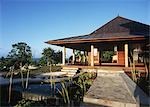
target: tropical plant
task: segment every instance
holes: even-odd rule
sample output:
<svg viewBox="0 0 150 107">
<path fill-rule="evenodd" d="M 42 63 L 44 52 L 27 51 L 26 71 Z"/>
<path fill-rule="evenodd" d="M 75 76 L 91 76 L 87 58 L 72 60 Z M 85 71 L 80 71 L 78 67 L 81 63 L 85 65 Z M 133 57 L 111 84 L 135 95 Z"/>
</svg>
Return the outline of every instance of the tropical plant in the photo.
<svg viewBox="0 0 150 107">
<path fill-rule="evenodd" d="M 75 57 L 79 57 L 79 59 L 80 59 L 82 55 L 81 52 L 82 51 L 76 50 L 75 51 Z"/>
<path fill-rule="evenodd" d="M 6 77 L 10 76 L 9 79 L 9 93 L 8 102 L 9 104 L 11 100 L 11 96 L 12 86 L 12 82 L 14 74 L 15 70 L 17 72 L 15 73 L 18 73 L 18 71 L 14 69 L 16 69 L 15 66 L 16 66 L 16 62 L 12 67 L 11 65 L 9 72 L 7 72 Z"/>
<path fill-rule="evenodd" d="M 78 79 L 74 81 L 74 85 L 75 83 L 79 88 L 78 89 L 80 90 L 78 90 L 83 97 L 85 93 L 87 90 L 89 85 L 90 86 L 92 83 L 92 79 L 94 75 L 92 73 L 88 73 L 86 72 L 82 74 L 77 78 Z"/>
<path fill-rule="evenodd" d="M 2 57 L 0 59 L 0 71 L 4 71 L 5 67 L 6 69 L 6 64 L 5 59 L 6 58 Z"/>
<path fill-rule="evenodd" d="M 42 55 L 44 56 L 42 56 L 43 58 L 46 62 L 47 66 L 53 63 L 54 61 L 54 50 L 52 48 L 48 47 L 49 48 L 44 48 Z"/>
<path fill-rule="evenodd" d="M 146 49 L 142 54 L 144 61 L 145 68 L 146 72 L 146 79 L 149 80 L 149 76 L 150 70 L 149 72 L 150 66 L 149 64 L 150 60 L 149 62 L 150 58 L 150 50 L 146 51 Z"/>
<path fill-rule="evenodd" d="M 55 52 L 54 56 L 53 60 L 54 58 L 54 64 L 57 64 L 62 62 L 62 51 L 58 51 L 56 52 Z"/>
<path fill-rule="evenodd" d="M 62 52 L 60 51 L 55 51 L 51 48 L 50 47 L 43 49 L 43 51 L 42 56 L 39 62 L 39 64 L 43 66 L 43 65 L 47 65 L 48 66 L 50 64 L 54 64 L 61 63 L 61 58 L 62 60 L 61 56 L 62 58 Z"/>
<path fill-rule="evenodd" d="M 102 61 L 107 62 L 112 62 L 112 57 L 114 54 L 114 52 L 112 51 L 103 51 L 102 54 Z"/>
<path fill-rule="evenodd" d="M 50 76 L 50 81 L 51 93 L 52 96 L 55 96 L 55 92 L 56 84 L 55 86 L 56 81 L 54 80 L 56 80 L 51 74 Z M 51 65 L 50 63 L 49 68 L 50 73 L 52 73 L 52 63 Z"/>
<path fill-rule="evenodd" d="M 64 82 L 61 82 L 61 90 L 57 88 L 58 91 L 63 98 L 64 102 L 65 103 L 70 104 L 69 92 L 67 88 L 67 87 Z"/>
<path fill-rule="evenodd" d="M 11 97 L 12 87 L 13 75 L 14 77 L 15 64 L 12 66 L 11 66 L 9 71 L 6 75 L 6 77 L 10 76 L 9 79 L 9 92 L 8 103 L 12 102 L 11 101 Z M 22 83 L 22 87 L 24 88 L 23 74 L 21 70 L 20 69 Z M 15 73 L 18 73 L 18 71 L 16 69 L 17 72 Z"/>
<path fill-rule="evenodd" d="M 4 71 L 5 72 L 11 70 L 9 68 L 14 65 L 15 62 L 16 64 L 16 61 L 10 58 L 5 57 L 7 58 L 1 57 L 0 60 L 0 71 Z"/>
<path fill-rule="evenodd" d="M 12 49 L 13 48 L 9 53 L 7 57 L 8 58 L 10 59 L 12 64 L 17 61 L 20 62 L 21 67 L 22 66 L 26 64 L 26 63 L 30 63 L 32 59 L 32 54 L 30 46 L 29 47 L 26 43 L 22 42 L 18 42 L 20 43 L 14 44 L 12 45 Z"/>
<path fill-rule="evenodd" d="M 129 56 L 129 61 L 131 69 L 131 73 L 133 81 L 137 82 L 138 78 L 137 75 L 137 73 L 140 78 L 140 72 L 136 69 L 135 64 L 135 63 L 134 59 L 131 59 Z M 132 52 L 130 53 L 132 58 L 134 57 L 133 56 Z"/>
<path fill-rule="evenodd" d="M 68 79 L 67 79 L 68 81 L 62 81 L 61 84 L 61 88 L 57 88 L 58 93 L 60 94 L 63 99 L 64 103 L 68 105 L 68 106 L 70 105 L 72 100 L 73 100 L 78 103 L 83 100 L 83 97 L 91 85 L 96 76 L 96 74 L 92 72 L 93 73 L 86 72 L 85 74 L 84 72 L 82 73 L 78 76 L 73 78 L 68 77 Z M 76 105 L 78 105 L 77 103 Z"/>
<path fill-rule="evenodd" d="M 86 58 L 86 57 L 81 51 L 77 50 L 75 50 L 75 57 L 78 58 L 79 62 L 84 63 Z"/>
<path fill-rule="evenodd" d="M 39 61 L 39 65 L 44 66 L 47 64 L 46 58 L 42 56 Z"/>
</svg>

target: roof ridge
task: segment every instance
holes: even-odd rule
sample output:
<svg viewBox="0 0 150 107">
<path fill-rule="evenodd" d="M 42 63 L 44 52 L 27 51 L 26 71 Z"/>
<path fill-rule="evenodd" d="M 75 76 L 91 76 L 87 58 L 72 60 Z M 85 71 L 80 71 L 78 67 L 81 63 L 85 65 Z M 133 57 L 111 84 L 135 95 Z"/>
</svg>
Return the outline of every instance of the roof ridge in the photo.
<svg viewBox="0 0 150 107">
<path fill-rule="evenodd" d="M 150 26 L 150 25 L 137 21 L 133 20 L 134 19 L 130 19 L 120 16 L 118 16 L 115 18 L 119 17 L 123 19 L 127 20 L 141 24 L 148 26 Z"/>
<path fill-rule="evenodd" d="M 118 17 L 121 17 L 119 16 L 118 16 L 114 18 L 103 25 L 89 34 L 92 35 L 93 34 L 97 32 L 95 31 L 97 31 L 103 27 L 108 24 L 114 20 Z"/>
<path fill-rule="evenodd" d="M 46 43 L 55 44 L 55 43 L 56 41 L 57 43 L 56 44 L 59 44 L 58 42 L 66 42 L 66 44 L 68 40 L 69 41 L 68 44 L 70 41 L 85 40 L 90 40 L 88 39 L 94 40 L 99 38 L 104 39 L 109 38 L 107 39 L 112 38 L 131 38 L 131 40 L 134 40 L 133 37 L 139 37 L 147 39 L 149 35 L 149 30 L 150 26 L 133 20 L 125 18 L 121 16 L 118 16 L 116 17 L 105 24 L 93 32 L 89 34 L 77 36 L 73 36 L 60 39 L 52 40 L 45 42 Z"/>
<path fill-rule="evenodd" d="M 113 21 L 118 18 L 122 18 L 121 19 L 133 22 L 147 26 L 150 26 L 148 24 L 140 23 L 142 22 L 135 21 L 131 19 L 126 18 L 118 15 L 118 16 L 109 21 L 100 27 L 89 34 L 90 36 L 95 33 L 99 30 L 103 28 L 103 27 L 107 25 Z"/>
</svg>

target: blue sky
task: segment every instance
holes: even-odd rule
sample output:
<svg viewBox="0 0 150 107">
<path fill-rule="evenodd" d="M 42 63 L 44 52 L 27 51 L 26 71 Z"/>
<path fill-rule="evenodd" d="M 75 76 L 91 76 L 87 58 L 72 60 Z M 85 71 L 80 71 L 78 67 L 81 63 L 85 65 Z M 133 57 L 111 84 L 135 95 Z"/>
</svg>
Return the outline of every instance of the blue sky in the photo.
<svg viewBox="0 0 150 107">
<path fill-rule="evenodd" d="M 25 42 L 32 48 L 33 56 L 36 57 L 40 57 L 43 49 L 49 46 L 56 50 L 61 49 L 61 48 L 45 44 L 44 42 L 50 40 L 61 38 L 86 34 L 90 33 L 104 24 L 114 18 L 118 15 L 137 21 L 147 24 L 150 24 L 150 14 L 147 13 L 150 11 L 150 4 L 149 0 L 0 0 L 0 52 L 0 56 L 6 56 L 11 49 L 12 49 L 11 45 L 15 43 L 21 42 Z M 67 56 L 68 56 L 72 53 L 69 49 Z"/>
</svg>

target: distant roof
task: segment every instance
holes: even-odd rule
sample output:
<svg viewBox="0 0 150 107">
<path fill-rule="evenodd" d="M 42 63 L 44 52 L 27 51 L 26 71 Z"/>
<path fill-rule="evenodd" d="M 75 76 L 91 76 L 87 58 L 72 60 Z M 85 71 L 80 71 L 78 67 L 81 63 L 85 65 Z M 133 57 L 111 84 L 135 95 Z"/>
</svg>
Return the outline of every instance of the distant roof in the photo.
<svg viewBox="0 0 150 107">
<path fill-rule="evenodd" d="M 96 42 L 113 41 L 131 40 L 141 40 L 146 38 L 149 37 L 149 30 L 150 26 L 139 22 L 124 18 L 120 16 L 117 16 L 117 17 L 113 19 L 99 28 L 93 32 L 89 34 L 80 36 L 77 36 L 65 38 L 54 40 L 50 40 L 45 43 L 56 45 L 61 45 L 69 43 L 79 43 L 92 42 Z"/>
</svg>

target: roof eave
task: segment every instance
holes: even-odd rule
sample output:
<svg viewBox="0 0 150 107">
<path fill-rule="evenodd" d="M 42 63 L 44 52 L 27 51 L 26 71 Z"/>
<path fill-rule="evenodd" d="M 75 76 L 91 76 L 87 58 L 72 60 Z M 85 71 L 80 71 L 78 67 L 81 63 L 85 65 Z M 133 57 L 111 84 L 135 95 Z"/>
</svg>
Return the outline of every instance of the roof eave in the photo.
<svg viewBox="0 0 150 107">
<path fill-rule="evenodd" d="M 74 43 L 74 44 L 81 43 L 87 43 L 92 42 L 90 43 L 102 42 L 117 41 L 133 41 L 140 40 L 144 40 L 147 38 L 143 37 L 139 37 L 135 36 L 136 37 L 131 37 L 117 38 L 118 37 L 110 38 L 101 38 L 87 39 L 83 39 L 69 40 L 71 41 L 65 40 L 67 41 L 63 40 L 62 41 L 60 40 L 51 40 L 44 43 L 55 45 L 71 44 Z"/>
</svg>

